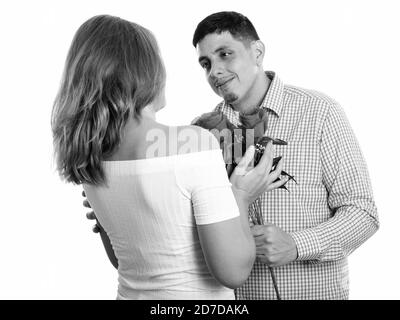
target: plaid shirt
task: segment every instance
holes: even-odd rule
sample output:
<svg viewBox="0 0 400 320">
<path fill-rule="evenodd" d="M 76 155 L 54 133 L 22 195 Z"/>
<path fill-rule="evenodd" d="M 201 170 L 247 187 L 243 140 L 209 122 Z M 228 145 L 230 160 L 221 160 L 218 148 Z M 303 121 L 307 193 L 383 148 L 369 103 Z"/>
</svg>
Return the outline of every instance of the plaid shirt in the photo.
<svg viewBox="0 0 400 320">
<path fill-rule="evenodd" d="M 283 155 L 284 161 L 284 170 L 293 175 L 298 184 L 291 181 L 286 185 L 289 191 L 279 189 L 263 194 L 260 198 L 260 206 L 264 221 L 277 225 L 292 236 L 297 246 L 298 252 L 297 260 L 289 264 L 274 268 L 278 288 L 282 299 L 348 299 L 349 288 L 347 256 L 371 236 L 379 227 L 378 218 L 366 165 L 353 132 L 343 111 L 336 101 L 318 92 L 285 85 L 281 81 L 273 72 L 265 72 L 272 81 L 266 95 L 260 107 L 266 109 L 268 114 L 268 123 L 266 135 L 288 141 L 288 146 L 275 146 L 275 156 Z M 237 299 L 277 299 L 267 266 L 256 261 L 247 282 L 235 292 Z M 223 101 L 215 109 L 223 112 L 233 124 L 239 124 L 238 113 Z"/>
</svg>

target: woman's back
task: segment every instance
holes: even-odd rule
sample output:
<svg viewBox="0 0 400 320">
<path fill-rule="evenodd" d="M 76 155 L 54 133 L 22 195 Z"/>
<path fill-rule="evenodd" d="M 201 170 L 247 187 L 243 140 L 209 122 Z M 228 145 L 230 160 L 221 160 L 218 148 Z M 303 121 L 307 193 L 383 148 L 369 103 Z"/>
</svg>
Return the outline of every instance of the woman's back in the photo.
<svg viewBox="0 0 400 320">
<path fill-rule="evenodd" d="M 119 298 L 170 299 L 233 299 L 233 292 L 217 282 L 211 274 L 204 258 L 197 231 L 196 225 L 212 223 L 236 217 L 239 213 L 225 171 L 221 151 L 217 145 L 206 147 L 207 142 L 199 149 L 192 143 L 181 144 L 178 138 L 185 131 L 185 135 L 191 134 L 198 138 L 205 134 L 203 138 L 212 140 L 208 132 L 192 127 L 156 127 L 145 129 L 146 134 L 153 129 L 166 134 L 165 138 L 177 146 L 177 154 L 170 150 L 170 154 L 145 159 L 127 160 L 129 152 L 122 147 L 113 157 L 125 160 L 103 162 L 107 185 L 103 186 L 84 185 L 85 191 L 100 223 L 106 231 L 109 237 L 118 261 L 119 283 Z M 142 143 L 130 155 L 143 155 L 145 141 L 141 138 Z M 135 136 L 139 138 L 143 132 L 136 132 Z M 226 201 L 220 202 L 222 194 Z"/>
</svg>

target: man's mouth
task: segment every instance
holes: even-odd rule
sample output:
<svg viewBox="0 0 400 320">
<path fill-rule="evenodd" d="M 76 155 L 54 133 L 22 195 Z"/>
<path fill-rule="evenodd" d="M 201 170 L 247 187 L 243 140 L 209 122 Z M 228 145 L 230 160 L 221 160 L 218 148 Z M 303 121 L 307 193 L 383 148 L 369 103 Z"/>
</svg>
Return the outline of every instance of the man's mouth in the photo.
<svg viewBox="0 0 400 320">
<path fill-rule="evenodd" d="M 230 83 L 230 81 L 234 79 L 234 77 L 230 77 L 232 78 L 228 78 L 220 79 L 214 82 L 214 85 L 216 89 L 223 89 L 226 85 Z"/>
</svg>

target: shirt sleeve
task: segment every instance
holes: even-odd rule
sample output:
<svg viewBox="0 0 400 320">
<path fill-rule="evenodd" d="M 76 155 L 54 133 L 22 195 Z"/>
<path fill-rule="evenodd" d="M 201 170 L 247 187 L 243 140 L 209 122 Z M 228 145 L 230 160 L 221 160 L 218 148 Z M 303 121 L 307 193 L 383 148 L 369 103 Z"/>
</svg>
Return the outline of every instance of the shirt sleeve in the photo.
<svg viewBox="0 0 400 320">
<path fill-rule="evenodd" d="M 194 153 L 185 159 L 185 163 L 177 171 L 178 183 L 181 189 L 191 201 L 194 215 L 197 225 L 210 224 L 234 218 L 239 216 L 239 210 L 231 188 L 231 184 L 229 180 L 226 172 L 221 149 L 213 149 L 215 150 L 203 151 Z"/>
<path fill-rule="evenodd" d="M 291 233 L 298 250 L 298 260 L 310 260 L 325 261 L 336 260 L 346 257 L 376 232 L 379 227 L 379 222 L 366 163 L 354 134 L 344 113 L 339 105 L 332 105 L 324 124 L 320 147 L 320 153 L 323 173 L 322 180 L 328 192 L 328 205 L 332 213 L 332 217 L 325 222 L 315 227 Z"/>
</svg>

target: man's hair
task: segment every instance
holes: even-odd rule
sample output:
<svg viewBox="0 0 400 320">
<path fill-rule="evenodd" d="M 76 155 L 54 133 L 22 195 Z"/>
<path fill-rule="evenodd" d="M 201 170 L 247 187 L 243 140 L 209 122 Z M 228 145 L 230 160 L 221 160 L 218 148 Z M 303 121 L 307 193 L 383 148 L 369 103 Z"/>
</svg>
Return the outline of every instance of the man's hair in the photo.
<svg viewBox="0 0 400 320">
<path fill-rule="evenodd" d="M 206 36 L 213 33 L 221 34 L 223 32 L 228 32 L 236 39 L 242 41 L 250 41 L 259 40 L 259 37 L 253 25 L 249 19 L 245 16 L 239 13 L 230 11 L 224 11 L 209 15 L 199 23 L 194 33 L 193 40 L 192 42 L 194 47 Z"/>
<path fill-rule="evenodd" d="M 139 118 L 143 108 L 157 98 L 164 87 L 166 75 L 156 40 L 151 32 L 138 24 L 108 15 L 99 15 L 87 20 L 77 31 L 72 42 L 67 58 L 59 92 L 54 103 L 52 114 L 52 129 L 57 168 L 60 174 L 66 181 L 76 183 L 100 184 L 105 182 L 105 175 L 100 161 L 111 155 L 120 143 L 123 130 L 130 117 Z"/>
</svg>

